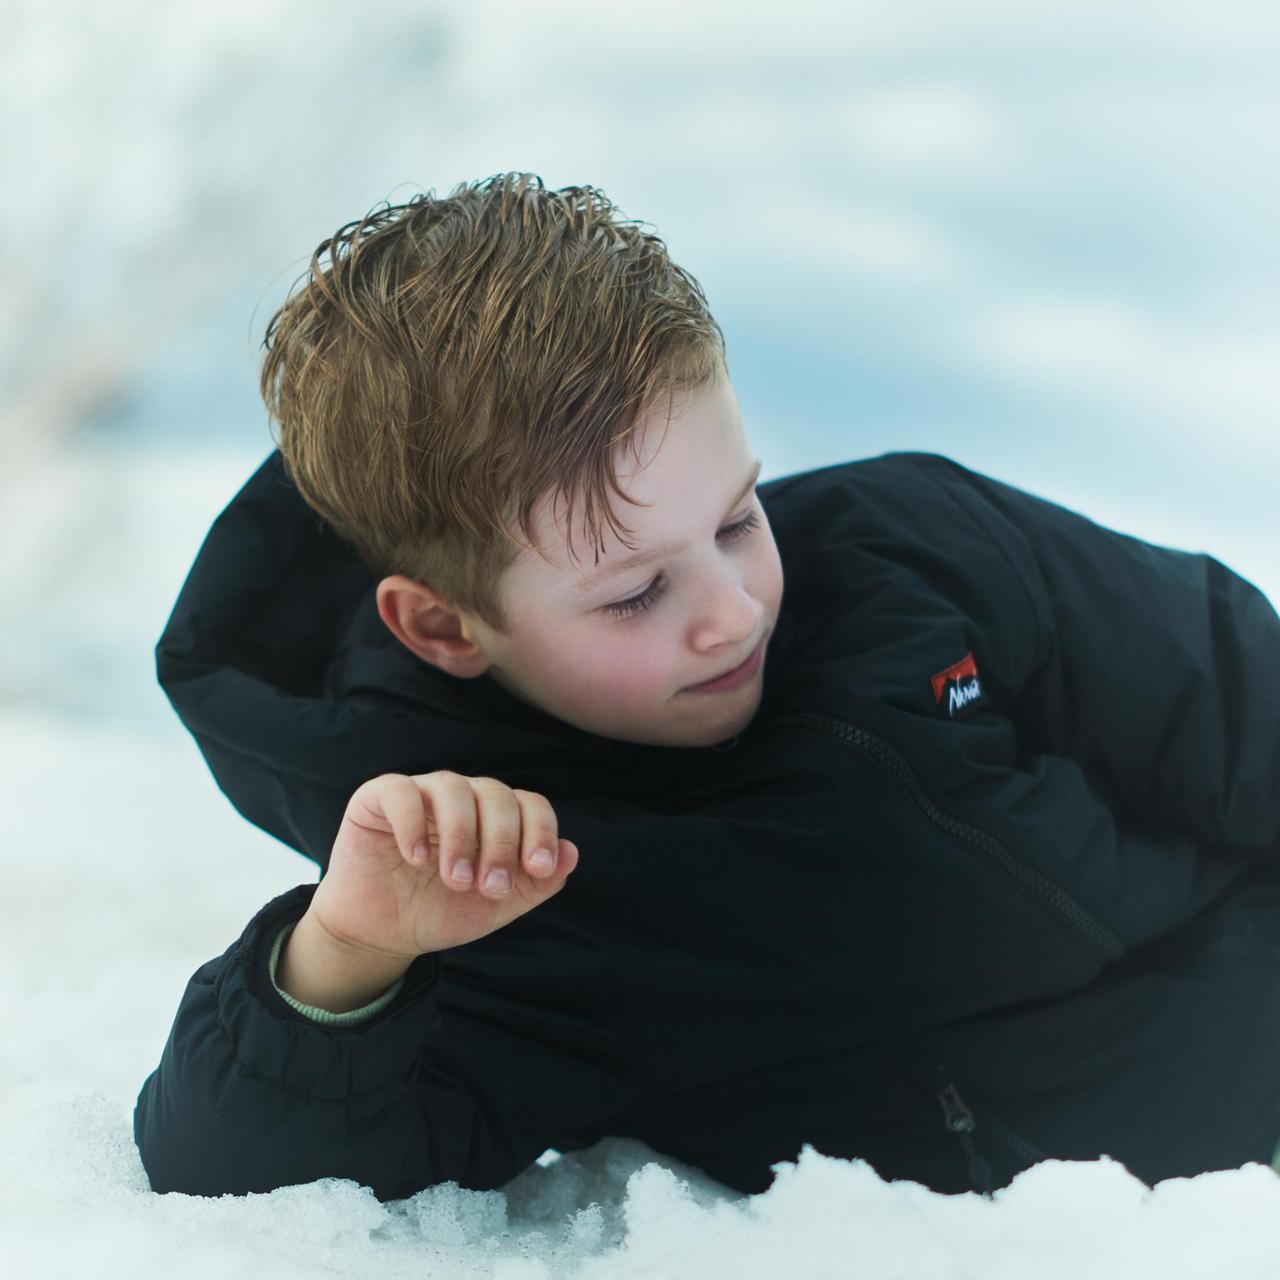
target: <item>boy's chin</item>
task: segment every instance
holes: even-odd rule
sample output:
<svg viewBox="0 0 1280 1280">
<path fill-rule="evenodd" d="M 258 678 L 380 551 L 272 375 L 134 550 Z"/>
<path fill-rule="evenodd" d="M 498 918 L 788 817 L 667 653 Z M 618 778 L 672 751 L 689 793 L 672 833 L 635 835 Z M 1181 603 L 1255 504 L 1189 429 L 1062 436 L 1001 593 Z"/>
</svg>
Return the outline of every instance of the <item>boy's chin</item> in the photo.
<svg viewBox="0 0 1280 1280">
<path fill-rule="evenodd" d="M 729 728 L 719 727 L 701 736 L 699 740 L 690 744 L 697 747 L 707 748 L 733 745 L 734 739 L 748 727 L 754 718 L 759 702 L 752 704 L 748 711 L 736 718 Z"/>
<path fill-rule="evenodd" d="M 708 748 L 728 744 L 750 724 L 759 706 L 759 697 L 744 702 L 732 716 L 707 716 L 702 723 L 679 723 L 658 727 L 645 731 L 619 732 L 607 735 L 619 740 L 641 745 L 681 748 Z"/>
</svg>

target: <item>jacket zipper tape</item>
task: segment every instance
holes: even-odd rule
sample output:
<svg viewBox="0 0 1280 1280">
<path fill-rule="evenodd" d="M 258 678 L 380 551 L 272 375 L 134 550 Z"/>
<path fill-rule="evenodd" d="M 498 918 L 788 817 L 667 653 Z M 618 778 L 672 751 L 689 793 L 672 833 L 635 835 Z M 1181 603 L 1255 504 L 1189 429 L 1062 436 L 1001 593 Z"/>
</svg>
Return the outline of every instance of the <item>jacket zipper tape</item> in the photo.
<svg viewBox="0 0 1280 1280">
<path fill-rule="evenodd" d="M 839 718 L 812 712 L 794 712 L 779 717 L 773 723 L 779 725 L 792 724 L 834 737 L 848 748 L 868 754 L 892 774 L 931 821 L 952 836 L 984 854 L 994 865 L 1033 897 L 1041 901 L 1112 958 L 1123 955 L 1124 946 L 1119 936 L 1076 902 L 1060 887 L 1019 860 L 986 831 L 958 820 L 935 805 L 910 766 L 896 750 L 874 734 Z"/>
</svg>

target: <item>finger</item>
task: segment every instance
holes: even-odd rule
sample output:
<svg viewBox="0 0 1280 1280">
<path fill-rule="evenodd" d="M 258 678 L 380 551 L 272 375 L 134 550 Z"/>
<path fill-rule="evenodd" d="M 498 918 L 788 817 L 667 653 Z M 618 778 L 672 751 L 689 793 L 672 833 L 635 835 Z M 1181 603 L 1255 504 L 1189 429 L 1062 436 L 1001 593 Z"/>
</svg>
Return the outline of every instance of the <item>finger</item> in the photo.
<svg viewBox="0 0 1280 1280">
<path fill-rule="evenodd" d="M 543 879 L 554 874 L 558 858 L 558 839 L 556 814 L 550 802 L 542 794 L 520 789 L 512 789 L 519 804 L 521 819 L 521 863 L 526 872 L 535 879 Z"/>
<path fill-rule="evenodd" d="M 402 774 L 386 774 L 374 779 L 370 786 L 371 794 L 366 801 L 374 812 L 380 810 L 390 827 L 398 849 L 406 862 L 415 865 L 425 864 L 429 851 L 429 825 L 421 794 L 411 778 Z"/>
<path fill-rule="evenodd" d="M 526 911 L 558 893 L 579 862 L 579 849 L 573 842 L 559 837 L 556 869 L 551 876 L 540 878 L 520 876 L 515 884 L 522 895 Z"/>
<path fill-rule="evenodd" d="M 496 899 L 504 898 L 510 891 L 517 869 L 520 849 L 521 827 L 521 808 L 510 787 L 493 778 L 475 777 L 469 780 L 476 798 L 479 857 L 477 872 L 479 889 L 484 896 Z"/>
<path fill-rule="evenodd" d="M 478 844 L 475 800 L 468 778 L 451 771 L 442 770 L 416 776 L 413 780 L 426 800 L 436 829 L 440 875 L 446 886 L 458 891 L 468 891 L 474 884 Z"/>
<path fill-rule="evenodd" d="M 575 843 L 560 837 L 559 844 L 560 852 L 557 867 L 557 878 L 561 884 L 576 868 L 579 862 L 579 848 Z"/>
</svg>

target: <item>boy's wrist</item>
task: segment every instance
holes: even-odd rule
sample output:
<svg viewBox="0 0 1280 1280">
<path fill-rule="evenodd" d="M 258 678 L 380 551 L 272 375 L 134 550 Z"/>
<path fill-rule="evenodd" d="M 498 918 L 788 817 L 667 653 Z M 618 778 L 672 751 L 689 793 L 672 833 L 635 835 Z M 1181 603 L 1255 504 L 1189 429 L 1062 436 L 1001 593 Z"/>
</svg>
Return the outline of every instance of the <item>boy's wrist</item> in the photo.
<svg viewBox="0 0 1280 1280">
<path fill-rule="evenodd" d="M 406 973 L 411 959 L 370 951 L 334 937 L 309 910 L 299 920 L 285 940 L 279 955 L 275 980 L 280 989 L 301 1003 L 331 1012 L 342 1013 L 363 1007 L 381 995 Z"/>
</svg>

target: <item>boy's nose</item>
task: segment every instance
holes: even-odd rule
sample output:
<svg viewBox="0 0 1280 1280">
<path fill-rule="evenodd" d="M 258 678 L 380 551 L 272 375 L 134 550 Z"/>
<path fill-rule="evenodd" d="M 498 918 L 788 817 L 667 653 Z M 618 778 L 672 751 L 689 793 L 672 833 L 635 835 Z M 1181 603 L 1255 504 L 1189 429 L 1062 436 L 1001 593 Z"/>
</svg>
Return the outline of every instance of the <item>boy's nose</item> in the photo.
<svg viewBox="0 0 1280 1280">
<path fill-rule="evenodd" d="M 762 633 L 764 609 L 740 581 L 734 582 L 722 579 L 718 587 L 703 598 L 692 636 L 692 648 L 706 653 L 718 648 L 741 661 L 750 656 L 749 650 Z"/>
</svg>

